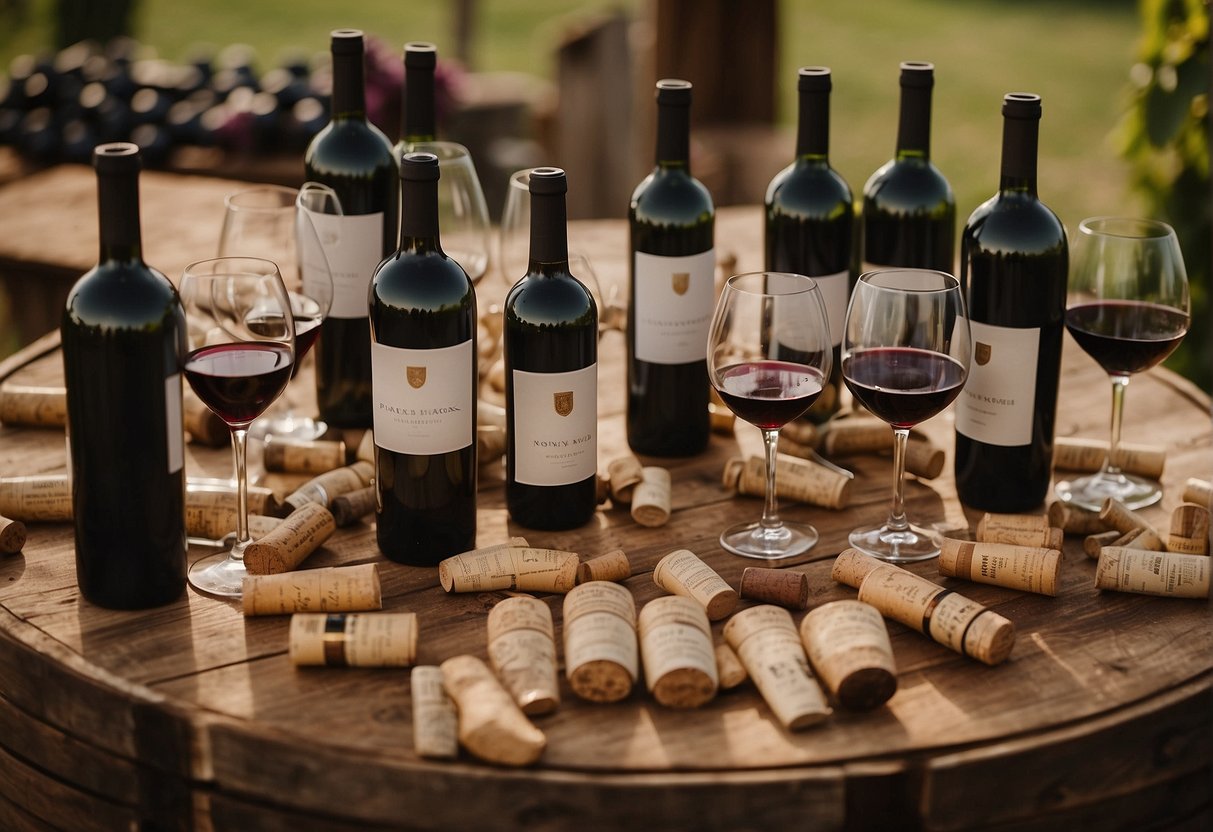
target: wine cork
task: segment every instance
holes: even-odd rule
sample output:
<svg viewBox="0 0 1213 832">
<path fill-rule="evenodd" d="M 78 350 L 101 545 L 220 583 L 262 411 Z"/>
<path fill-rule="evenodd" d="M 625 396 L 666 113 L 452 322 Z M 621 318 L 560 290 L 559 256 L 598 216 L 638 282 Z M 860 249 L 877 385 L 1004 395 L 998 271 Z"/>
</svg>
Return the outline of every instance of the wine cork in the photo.
<svg viewBox="0 0 1213 832">
<path fill-rule="evenodd" d="M 1082 472 L 1097 472 L 1101 470 L 1109 454 L 1109 443 L 1105 440 L 1097 440 L 1074 437 L 1057 437 L 1054 442 L 1053 465 L 1054 469 Z M 1120 443 L 1114 462 L 1123 472 L 1155 480 L 1160 479 L 1165 466 L 1166 452 L 1163 446 Z"/>
<path fill-rule="evenodd" d="M 811 673 L 799 635 L 787 610 L 771 605 L 761 605 L 743 611 L 732 617 L 724 626 L 724 638 L 736 653 L 776 718 L 788 731 L 796 731 L 822 722 L 831 713 L 824 694 Z"/>
<path fill-rule="evenodd" d="M 231 443 L 231 430 L 222 419 L 207 407 L 188 386 L 183 387 L 182 410 L 183 428 L 189 435 L 191 442 L 209 447 L 222 447 Z"/>
<path fill-rule="evenodd" d="M 631 497 L 631 515 L 634 521 L 645 527 L 656 527 L 664 525 L 668 521 L 671 511 L 671 476 L 668 470 L 660 467 L 647 466 L 642 469 L 643 480 L 634 487 Z"/>
<path fill-rule="evenodd" d="M 0 515 L 25 522 L 36 521 L 66 521 L 72 519 L 72 501 L 69 481 L 67 475 L 38 475 L 40 476 L 0 477 Z"/>
<path fill-rule="evenodd" d="M 67 418 L 66 389 L 62 387 L 42 387 L 4 383 L 0 388 L 0 422 L 10 426 L 19 425 L 35 427 L 62 427 L 66 425 Z"/>
<path fill-rule="evenodd" d="M 736 416 L 726 406 L 709 403 L 708 407 L 709 413 L 709 427 L 711 432 L 726 436 L 733 436 L 735 428 Z"/>
<path fill-rule="evenodd" d="M 1093 512 L 1059 501 L 1055 501 L 1049 505 L 1047 515 L 1051 526 L 1061 528 L 1065 534 L 1089 535 L 1105 531 L 1108 527 L 1101 518 L 1098 512 Z"/>
<path fill-rule="evenodd" d="M 865 577 L 859 589 L 859 600 L 873 605 L 885 616 L 900 622 L 961 654 L 992 666 L 1001 663 L 1009 656 L 1014 644 L 1014 626 L 1012 622 L 990 609 L 892 564 L 882 563 Z"/>
<path fill-rule="evenodd" d="M 649 602 L 641 609 L 638 622 L 640 649 L 647 686 L 658 703 L 670 708 L 694 708 L 703 705 L 714 697 L 718 687 L 717 669 L 710 624 L 703 608 L 693 599 L 677 595 L 659 597 Z"/>
<path fill-rule="evenodd" d="M 507 436 L 504 428 L 493 426 L 478 426 L 476 435 L 477 455 L 477 463 L 479 467 L 498 461 L 504 457 L 507 444 Z"/>
<path fill-rule="evenodd" d="M 608 473 L 612 501 L 619 504 L 627 504 L 631 502 L 633 489 L 644 480 L 643 467 L 636 457 L 629 455 L 611 461 L 608 465 Z"/>
<path fill-rule="evenodd" d="M 1119 531 L 1112 530 L 1087 536 L 1084 540 L 1083 544 L 1084 552 L 1090 559 L 1098 559 L 1098 558 L 1103 547 L 1113 545 L 1123 536 Z"/>
<path fill-rule="evenodd" d="M 208 480 L 200 481 L 187 479 L 185 503 L 187 514 L 191 509 L 224 508 L 236 511 L 238 506 L 237 486 L 233 482 L 218 480 Z M 265 515 L 278 515 L 281 511 L 281 504 L 273 491 L 266 487 L 249 485 L 246 490 L 247 507 L 250 514 Z M 236 528 L 233 523 L 229 530 Z"/>
<path fill-rule="evenodd" d="M 935 479 L 943 472 L 946 456 L 944 449 L 936 445 L 928 437 L 920 437 L 912 436 L 906 445 L 905 468 L 910 474 L 923 479 Z"/>
<path fill-rule="evenodd" d="M 610 478 L 600 473 L 596 475 L 596 505 L 603 505 L 610 497 Z"/>
<path fill-rule="evenodd" d="M 1109 545 L 1148 551 L 1165 551 L 1166 547 L 1160 538 L 1152 529 L 1135 528 L 1124 533 Z"/>
<path fill-rule="evenodd" d="M 490 610 L 487 623 L 488 654 L 492 668 L 517 705 L 527 715 L 547 714 L 557 710 L 560 702 L 557 674 L 557 657 L 552 616 L 546 603 L 530 596 L 517 596 L 501 600 Z"/>
<path fill-rule="evenodd" d="M 1189 478 L 1185 484 L 1181 499 L 1186 503 L 1191 503 L 1203 506 L 1207 508 L 1213 507 L 1213 485 L 1208 481 L 1196 478 Z"/>
<path fill-rule="evenodd" d="M 890 639 L 882 616 L 875 607 L 857 600 L 839 600 L 820 606 L 806 615 L 800 624 L 800 634 L 812 668 L 838 702 L 849 710 L 864 711 L 876 708 L 893 696 L 897 686 L 896 668 Z"/>
<path fill-rule="evenodd" d="M 477 427 L 495 427 L 505 431 L 507 424 L 507 416 L 505 407 L 480 399 L 477 406 Z"/>
<path fill-rule="evenodd" d="M 639 675 L 639 650 L 637 640 L 635 603 L 629 590 L 618 584 L 601 581 L 592 581 L 578 585 L 566 595 L 563 606 L 563 626 L 566 675 L 572 689 L 577 696 L 591 702 L 607 703 L 619 701 L 627 697 Z"/>
<path fill-rule="evenodd" d="M 807 609 L 809 604 L 809 585 L 807 575 L 801 572 L 763 567 L 746 567 L 742 574 L 739 587 L 739 596 L 743 598 L 760 601 L 798 610 Z"/>
<path fill-rule="evenodd" d="M 412 665 L 416 657 L 418 630 L 416 613 L 296 613 L 291 618 L 289 634 L 289 659 L 296 666 L 363 667 L 406 667 Z"/>
<path fill-rule="evenodd" d="M 499 393 L 504 393 L 506 386 L 506 371 L 505 369 L 504 356 L 494 363 L 487 374 L 485 380 L 489 388 Z"/>
<path fill-rule="evenodd" d="M 21 551 L 27 539 L 27 531 L 25 525 L 20 521 L 0 516 L 0 553 L 7 554 L 14 554 Z"/>
<path fill-rule="evenodd" d="M 441 666 L 444 688 L 457 705 L 459 741 L 473 756 L 490 763 L 512 766 L 526 766 L 538 760 L 546 745 L 546 736 L 528 720 L 499 681 L 481 659 L 466 654 L 445 660 Z"/>
<path fill-rule="evenodd" d="M 1170 527 L 1167 543 L 1167 549 L 1172 552 L 1204 555 L 1209 553 L 1209 538 L 1210 512 L 1208 508 L 1192 504 L 1182 504 L 1172 512 Z"/>
<path fill-rule="evenodd" d="M 984 543 L 996 543 L 1055 549 L 1061 549 L 1064 535 L 1062 529 L 1050 526 L 1048 517 L 1040 515 L 1008 514 L 997 514 L 985 513 L 979 522 L 976 533 L 977 541 Z"/>
<path fill-rule="evenodd" d="M 847 548 L 838 555 L 832 568 L 831 575 L 832 579 L 836 581 L 858 589 L 866 576 L 884 562 L 851 548 Z"/>
<path fill-rule="evenodd" d="M 305 570 L 265 576 L 250 575 L 244 579 L 242 603 L 244 616 L 275 615 L 303 612 L 337 612 L 378 610 L 382 608 L 382 602 L 379 575 L 375 564 L 358 565 Z"/>
<path fill-rule="evenodd" d="M 689 550 L 681 549 L 669 553 L 657 563 L 653 575 L 654 582 L 665 591 L 694 600 L 704 608 L 710 620 L 715 621 L 728 616 L 737 606 L 738 594 L 709 566 Z"/>
<path fill-rule="evenodd" d="M 1058 549 L 999 543 L 974 542 L 942 538 L 938 567 L 941 575 L 1052 596 L 1056 595 L 1061 553 Z"/>
<path fill-rule="evenodd" d="M 779 498 L 835 509 L 842 509 L 849 503 L 851 479 L 844 473 L 813 462 L 780 453 L 776 468 L 776 493 Z M 754 456 L 745 461 L 735 457 L 725 464 L 724 485 L 739 494 L 761 497 L 765 496 L 766 480 L 766 462 L 762 457 Z"/>
<path fill-rule="evenodd" d="M 480 592 L 496 590 L 510 590 L 566 593 L 574 586 L 579 560 L 575 553 L 508 544 L 492 546 L 448 558 L 439 563 L 439 578 L 444 589 L 449 592 Z"/>
<path fill-rule="evenodd" d="M 579 565 L 576 578 L 578 584 L 596 581 L 621 582 L 631 576 L 631 565 L 624 551 L 620 549 L 616 549 L 588 560 Z"/>
<path fill-rule="evenodd" d="M 829 457 L 886 451 L 893 447 L 893 434 L 888 424 L 880 419 L 866 417 L 852 417 L 832 420 L 821 429 L 818 442 L 819 450 Z"/>
<path fill-rule="evenodd" d="M 434 759 L 454 759 L 458 754 L 457 715 L 455 705 L 444 689 L 441 668 L 433 665 L 422 665 L 412 668 L 410 680 L 412 704 L 414 751 L 420 757 Z"/>
<path fill-rule="evenodd" d="M 1135 529 L 1151 530 L 1157 537 L 1157 533 L 1149 523 L 1129 509 L 1122 502 L 1110 497 L 1105 499 L 1104 503 L 1099 513 L 1100 518 L 1107 527 L 1117 529 L 1123 533 L 1127 533 Z"/>
<path fill-rule="evenodd" d="M 187 501 L 185 513 L 186 534 L 191 537 L 214 541 L 221 540 L 237 531 L 238 520 L 238 510 L 234 507 L 221 507 L 217 506 L 199 507 L 190 506 Z M 281 518 L 249 513 L 247 520 L 250 536 L 255 539 L 263 536 L 271 531 L 282 522 Z"/>
<path fill-rule="evenodd" d="M 780 440 L 786 439 L 802 447 L 816 447 L 818 441 L 819 431 L 816 425 L 806 420 L 798 419 L 784 425 L 780 432 Z"/>
<path fill-rule="evenodd" d="M 344 528 L 353 524 L 375 512 L 377 503 L 376 486 L 367 487 L 336 496 L 332 502 L 331 508 L 337 527 Z"/>
<path fill-rule="evenodd" d="M 305 441 L 273 436 L 267 436 L 264 444 L 263 459 L 267 471 L 312 474 L 321 474 L 345 465 L 346 457 L 346 446 L 342 440 L 311 440 Z"/>
<path fill-rule="evenodd" d="M 739 686 L 749 678 L 746 670 L 733 648 L 729 646 L 727 642 L 717 642 L 714 647 L 716 659 L 719 689 L 724 690 L 731 690 Z"/>
<path fill-rule="evenodd" d="M 1096 588 L 1125 592 L 1172 597 L 1208 599 L 1210 587 L 1210 558 L 1202 555 L 1145 551 L 1112 546 L 1102 549 L 1096 572 Z"/>
<path fill-rule="evenodd" d="M 284 501 L 284 508 L 297 509 L 308 503 L 319 503 L 327 508 L 336 496 L 362 489 L 373 484 L 374 465 L 363 460 L 359 460 L 352 464 L 326 472 L 310 480 L 290 495 Z"/>
<path fill-rule="evenodd" d="M 360 461 L 369 463 L 373 466 L 375 464 L 376 450 L 374 439 L 373 431 L 368 429 L 364 431 L 356 446 L 355 461 Z"/>
<path fill-rule="evenodd" d="M 247 571 L 254 575 L 267 575 L 283 573 L 294 569 L 330 537 L 337 530 L 334 515 L 322 505 L 310 503 L 296 510 L 278 524 L 271 533 L 249 544 L 245 549 L 244 560 Z"/>
</svg>

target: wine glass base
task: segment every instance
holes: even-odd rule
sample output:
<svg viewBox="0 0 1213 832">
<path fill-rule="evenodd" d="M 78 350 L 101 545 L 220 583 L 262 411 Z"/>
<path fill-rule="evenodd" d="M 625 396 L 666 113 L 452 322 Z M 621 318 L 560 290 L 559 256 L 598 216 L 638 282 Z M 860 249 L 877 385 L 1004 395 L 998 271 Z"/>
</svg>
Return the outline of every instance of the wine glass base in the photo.
<svg viewBox="0 0 1213 832">
<path fill-rule="evenodd" d="M 928 530 L 911 524 L 902 530 L 891 529 L 886 523 L 880 526 L 855 529 L 849 536 L 849 542 L 852 547 L 868 555 L 890 563 L 907 563 L 925 560 L 939 556 L 940 551 L 937 535 Z"/>
<path fill-rule="evenodd" d="M 188 583 L 198 592 L 209 595 L 226 598 L 242 598 L 243 580 L 248 574 L 242 559 L 231 557 L 231 551 L 224 551 L 203 557 L 190 565 L 188 572 Z"/>
<path fill-rule="evenodd" d="M 319 440 L 328 430 L 328 425 L 324 422 L 305 416 L 284 416 L 275 418 L 261 418 L 254 421 L 247 432 L 250 437 L 263 440 L 269 437 L 275 437 L 303 442 Z"/>
<path fill-rule="evenodd" d="M 1158 483 L 1135 476 L 1122 474 L 1109 476 L 1103 472 L 1069 481 L 1059 481 L 1054 489 L 1058 498 L 1065 503 L 1091 511 L 1100 511 L 1106 499 L 1111 496 L 1124 504 L 1128 509 L 1133 510 L 1152 505 L 1162 498 L 1162 489 Z"/>
<path fill-rule="evenodd" d="M 731 526 L 720 535 L 719 542 L 724 549 L 738 556 L 771 561 L 789 558 L 805 553 L 817 543 L 819 536 L 815 528 L 808 524 L 785 522 L 775 528 L 764 528 L 758 521 Z"/>
</svg>

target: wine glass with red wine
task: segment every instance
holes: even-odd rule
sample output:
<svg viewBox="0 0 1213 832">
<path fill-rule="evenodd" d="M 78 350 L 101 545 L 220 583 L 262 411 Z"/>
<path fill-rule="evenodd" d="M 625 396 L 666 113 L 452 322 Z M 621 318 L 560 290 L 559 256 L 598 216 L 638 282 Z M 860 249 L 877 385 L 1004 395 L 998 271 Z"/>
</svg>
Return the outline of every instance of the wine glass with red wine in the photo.
<svg viewBox="0 0 1213 832">
<path fill-rule="evenodd" d="M 185 377 L 199 398 L 227 424 L 232 434 L 238 498 L 236 539 L 231 549 L 193 562 L 188 571 L 189 583 L 200 592 L 225 597 L 240 597 L 246 573 L 242 557 L 248 544 L 246 451 L 248 426 L 286 389 L 295 360 L 296 330 L 292 306 L 276 264 L 259 258 L 223 257 L 187 265 L 179 290 L 188 325 L 188 352 L 184 367 Z"/>
<path fill-rule="evenodd" d="M 774 561 L 803 554 L 818 541 L 818 533 L 811 525 L 779 519 L 775 487 L 778 435 L 781 426 L 803 414 L 818 398 L 831 371 L 832 349 L 825 304 L 815 280 L 801 275 L 771 272 L 757 272 L 732 276 L 726 283 L 716 306 L 707 344 L 709 380 L 727 406 L 739 417 L 762 431 L 766 454 L 765 507 L 760 521 L 738 524 L 727 529 L 720 535 L 720 546 L 736 555 Z"/>
<path fill-rule="evenodd" d="M 853 291 L 847 314 L 842 349 L 842 376 L 856 401 L 892 427 L 894 434 L 894 482 L 892 507 L 888 518 L 881 524 L 856 529 L 848 536 L 851 546 L 874 557 L 893 563 L 919 561 L 939 555 L 938 536 L 909 522 L 904 511 L 904 463 L 909 429 L 939 413 L 957 397 L 967 377 L 971 350 L 970 328 L 959 281 L 945 272 L 917 269 L 888 269 L 863 273 Z"/>
<path fill-rule="evenodd" d="M 1189 287 L 1179 242 L 1172 228 L 1163 222 L 1144 219 L 1103 217 L 1083 220 L 1071 248 L 1071 268 L 1065 324 L 1077 343 L 1108 373 L 1112 383 L 1111 437 L 1108 456 L 1098 474 L 1056 483 L 1056 493 L 1062 501 L 1097 512 L 1109 496 L 1134 509 L 1154 504 L 1162 497 L 1160 484 L 1122 472 L 1118 459 L 1124 396 L 1131 375 L 1149 370 L 1170 355 L 1184 337 L 1189 327 Z"/>
</svg>

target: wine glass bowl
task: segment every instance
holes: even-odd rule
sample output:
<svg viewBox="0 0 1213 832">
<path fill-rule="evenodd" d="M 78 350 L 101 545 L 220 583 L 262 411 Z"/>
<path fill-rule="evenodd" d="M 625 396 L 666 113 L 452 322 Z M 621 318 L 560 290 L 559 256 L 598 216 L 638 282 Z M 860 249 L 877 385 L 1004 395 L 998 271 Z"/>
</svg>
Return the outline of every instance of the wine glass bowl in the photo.
<svg viewBox="0 0 1213 832">
<path fill-rule="evenodd" d="M 1112 382 L 1113 397 L 1109 452 L 1100 471 L 1091 476 L 1057 482 L 1055 491 L 1062 501 L 1097 512 L 1110 496 L 1133 510 L 1161 500 L 1161 487 L 1155 482 L 1123 473 L 1115 462 L 1120 438 L 1124 396 L 1131 375 L 1148 370 L 1163 361 L 1179 345 L 1189 326 L 1189 288 L 1181 250 L 1173 228 L 1162 222 L 1138 218 L 1099 217 L 1083 220 L 1073 243 L 1065 326 L 1079 346 L 1100 364 Z"/>
<path fill-rule="evenodd" d="M 275 263 L 259 258 L 225 257 L 193 263 L 186 267 L 179 292 L 186 315 L 189 346 L 183 369 L 186 380 L 204 404 L 227 424 L 232 433 L 238 498 L 236 539 L 231 549 L 196 561 L 188 570 L 189 583 L 203 593 L 225 597 L 240 597 L 244 575 L 243 552 L 248 543 L 246 449 L 248 427 L 282 392 L 290 379 L 295 357 L 296 331 L 290 300 Z"/>
<path fill-rule="evenodd" d="M 804 413 L 820 395 L 832 365 L 832 349 L 825 305 L 816 282 L 801 275 L 771 272 L 756 272 L 730 277 L 718 299 L 709 333 L 707 348 L 708 378 L 724 402 L 737 416 L 761 429 L 766 451 L 767 475 L 764 511 L 761 520 L 728 527 L 720 536 L 721 547 L 737 555 L 773 561 L 806 553 L 818 540 L 818 532 L 809 524 L 782 521 L 776 511 L 775 470 L 779 428 Z"/>
<path fill-rule="evenodd" d="M 842 352 L 842 374 L 845 383 L 858 403 L 891 426 L 894 432 L 894 489 L 891 513 L 883 524 L 855 529 L 849 536 L 850 545 L 872 556 L 891 562 L 915 562 L 939 555 L 936 535 L 907 521 L 904 511 L 903 486 L 905 450 L 910 428 L 944 410 L 961 393 L 970 365 L 971 335 L 959 282 L 948 273 L 918 269 L 888 269 L 864 273 L 857 282 L 848 309 Z"/>
<path fill-rule="evenodd" d="M 462 267 L 474 284 L 480 281 L 489 268 L 491 239 L 488 211 L 482 187 L 469 151 L 463 145 L 448 141 L 407 142 L 402 149 L 404 153 L 421 152 L 432 153 L 438 157 L 440 170 L 438 185 L 439 226 L 442 230 L 443 250 Z"/>
</svg>

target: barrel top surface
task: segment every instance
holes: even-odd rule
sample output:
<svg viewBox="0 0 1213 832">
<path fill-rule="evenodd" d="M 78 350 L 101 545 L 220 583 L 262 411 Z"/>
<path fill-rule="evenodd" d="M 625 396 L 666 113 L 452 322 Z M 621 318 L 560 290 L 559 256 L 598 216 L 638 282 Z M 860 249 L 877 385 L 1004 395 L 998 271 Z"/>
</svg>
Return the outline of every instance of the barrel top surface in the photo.
<svg viewBox="0 0 1213 832">
<path fill-rule="evenodd" d="M 252 800 L 281 800 L 294 776 L 309 785 L 296 807 L 335 805 L 405 772 L 422 784 L 550 782 L 586 788 L 716 782 L 726 785 L 818 783 L 825 801 L 842 805 L 838 784 L 859 766 L 915 767 L 1017 759 L 1013 750 L 1078 737 L 1097 738 L 1149 720 L 1155 709 L 1213 685 L 1213 621 L 1208 603 L 1097 591 L 1080 536 L 1066 537 L 1057 598 L 942 578 L 934 561 L 909 568 L 986 605 L 1015 622 L 1017 637 L 1010 659 L 996 668 L 971 661 L 896 623 L 888 623 L 898 670 L 898 690 L 886 706 L 865 714 L 836 710 L 822 725 L 793 734 L 782 729 L 751 683 L 684 712 L 659 707 L 640 684 L 621 704 L 594 705 L 578 700 L 561 674 L 561 706 L 555 714 L 533 719 L 548 739 L 539 764 L 519 773 L 480 765 L 465 756 L 455 763 L 424 762 L 413 754 L 408 670 L 296 669 L 287 659 L 288 617 L 244 618 L 238 605 L 188 592 L 169 606 L 141 612 L 111 612 L 83 602 L 76 587 L 71 526 L 64 523 L 31 524 L 23 554 L 0 557 L 0 696 L 24 714 L 101 752 L 147 764 Z M 626 511 L 604 506 L 584 528 L 555 533 L 529 531 L 507 520 L 502 471 L 494 465 L 480 470 L 478 545 L 524 535 L 532 545 L 578 552 L 584 559 L 620 547 L 631 560 L 633 576 L 625 582 L 640 606 L 663 593 L 651 578 L 656 561 L 676 548 L 691 549 L 735 588 L 750 561 L 724 553 L 715 539 L 724 526 L 760 515 L 761 500 L 731 496 L 719 480 L 726 458 L 760 450 L 758 431 L 739 422 L 735 437 L 714 435 L 705 454 L 685 460 L 644 460 L 671 469 L 673 515 L 663 528 L 637 526 Z M 338 531 L 303 567 L 378 562 L 386 611 L 415 611 L 421 620 L 418 663 L 435 664 L 463 652 L 487 658 L 486 613 L 509 593 L 445 594 L 435 570 L 401 566 L 380 557 L 370 520 Z M 1210 478 L 1209 399 L 1173 374 L 1157 371 L 1134 378 L 1127 397 L 1125 439 L 1167 444 L 1164 501 L 1141 514 L 1164 532 L 1187 477 Z M 822 539 L 807 556 L 778 564 L 808 574 L 811 608 L 857 594 L 830 579 L 830 568 L 853 526 L 883 517 L 889 505 L 891 459 L 856 455 L 839 461 L 856 472 L 849 508 L 840 512 L 783 503 L 782 516 L 815 524 Z M 1056 435 L 1106 438 L 1110 399 L 1107 378 L 1067 337 Z M 66 457 L 62 430 L 0 427 L 0 476 L 65 473 Z M 599 467 L 627 452 L 622 412 L 624 341 L 615 331 L 603 339 L 600 372 Z M 907 512 L 918 522 L 943 530 L 975 527 L 980 515 L 957 503 L 950 462 L 937 480 L 906 480 Z M 571 223 L 572 246 L 588 253 L 600 280 L 626 293 L 626 226 L 621 220 Z M 717 257 L 734 273 L 761 267 L 761 213 L 750 207 L 719 211 Z M 230 451 L 190 445 L 186 465 L 190 476 L 230 477 Z M 60 355 L 54 350 L 11 372 L 11 382 L 62 384 Z M 953 420 L 950 410 L 922 426 L 951 456 Z M 350 815 L 383 821 L 396 804 L 371 801 Z M 482 306 L 504 294 L 504 280 L 491 273 L 480 289 Z M 177 738 L 174 751 L 149 752 L 148 731 Z M 562 595 L 543 595 L 553 614 L 560 644 Z M 289 388 L 306 405 L 310 387 L 304 379 Z M 269 476 L 267 484 L 284 489 L 292 483 Z M 451 820 L 470 808 L 443 808 Z M 265 477 L 253 448 L 253 472 Z M 722 620 L 712 627 L 721 642 Z"/>
</svg>

